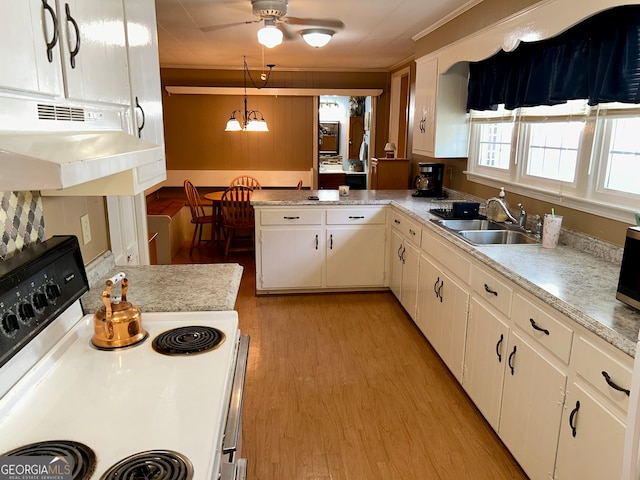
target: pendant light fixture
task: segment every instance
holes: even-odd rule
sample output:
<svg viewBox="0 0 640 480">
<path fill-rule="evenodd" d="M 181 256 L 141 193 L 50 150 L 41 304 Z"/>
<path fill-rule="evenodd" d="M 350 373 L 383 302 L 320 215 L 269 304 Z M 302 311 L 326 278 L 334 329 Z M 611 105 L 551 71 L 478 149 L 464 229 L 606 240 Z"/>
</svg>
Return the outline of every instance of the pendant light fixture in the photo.
<svg viewBox="0 0 640 480">
<path fill-rule="evenodd" d="M 247 78 L 248 76 L 253 86 L 258 89 L 263 88 L 267 85 L 272 70 L 275 65 L 271 64 L 267 65 L 269 68 L 269 72 L 261 76 L 263 83 L 261 86 L 257 86 L 253 80 L 247 66 L 246 57 L 243 57 L 244 100 L 244 110 L 238 109 L 233 111 L 226 125 L 225 131 L 244 131 L 265 132 L 269 131 L 268 127 L 263 115 L 259 110 L 248 110 L 247 87 Z M 235 117 L 237 115 L 243 117 L 240 119 Z"/>
</svg>

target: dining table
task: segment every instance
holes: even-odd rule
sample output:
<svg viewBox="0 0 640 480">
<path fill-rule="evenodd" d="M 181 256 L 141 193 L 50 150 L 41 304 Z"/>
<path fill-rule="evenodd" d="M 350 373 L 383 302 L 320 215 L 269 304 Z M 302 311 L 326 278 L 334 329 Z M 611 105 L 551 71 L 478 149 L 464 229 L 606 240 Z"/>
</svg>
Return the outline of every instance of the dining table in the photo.
<svg viewBox="0 0 640 480">
<path fill-rule="evenodd" d="M 215 238 L 219 239 L 222 232 L 222 222 L 221 201 L 225 190 L 220 190 L 207 193 L 203 195 L 204 199 L 209 201 L 212 203 L 213 213 L 214 217 L 218 219 L 215 226 L 216 234 Z"/>
</svg>

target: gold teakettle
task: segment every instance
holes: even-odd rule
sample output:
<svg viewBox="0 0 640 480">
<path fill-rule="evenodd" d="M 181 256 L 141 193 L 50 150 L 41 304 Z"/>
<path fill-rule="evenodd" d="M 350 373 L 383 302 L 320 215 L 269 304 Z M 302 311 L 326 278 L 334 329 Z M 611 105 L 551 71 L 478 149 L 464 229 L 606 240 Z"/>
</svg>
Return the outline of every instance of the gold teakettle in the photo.
<svg viewBox="0 0 640 480">
<path fill-rule="evenodd" d="M 128 279 L 123 271 L 106 281 L 106 287 L 102 294 L 104 306 L 97 311 L 94 316 L 94 335 L 91 343 L 99 349 L 115 349 L 130 346 L 142 341 L 149 335 L 143 328 L 141 320 L 142 314 L 139 308 L 126 301 L 126 296 L 128 288 Z M 111 291 L 113 286 L 122 281 L 121 299 L 116 298 L 112 302 Z"/>
</svg>

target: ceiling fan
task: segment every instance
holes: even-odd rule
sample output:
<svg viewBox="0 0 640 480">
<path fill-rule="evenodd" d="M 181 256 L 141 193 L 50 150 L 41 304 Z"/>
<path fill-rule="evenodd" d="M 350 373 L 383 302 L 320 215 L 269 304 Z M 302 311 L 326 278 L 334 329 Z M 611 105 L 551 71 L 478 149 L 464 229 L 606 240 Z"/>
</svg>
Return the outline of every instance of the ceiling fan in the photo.
<svg viewBox="0 0 640 480">
<path fill-rule="evenodd" d="M 336 29 L 344 28 L 344 23 L 336 19 L 315 19 L 309 18 L 287 17 L 288 0 L 251 0 L 253 14 L 259 18 L 255 20 L 218 25 L 213 25 L 199 28 L 203 33 L 240 25 L 263 22 L 263 27 L 258 32 L 258 42 L 267 47 L 271 48 L 282 43 L 283 37 L 289 40 L 296 38 L 285 25 L 309 27 L 300 30 L 299 33 L 308 44 L 317 48 L 326 45 L 334 34 Z"/>
</svg>

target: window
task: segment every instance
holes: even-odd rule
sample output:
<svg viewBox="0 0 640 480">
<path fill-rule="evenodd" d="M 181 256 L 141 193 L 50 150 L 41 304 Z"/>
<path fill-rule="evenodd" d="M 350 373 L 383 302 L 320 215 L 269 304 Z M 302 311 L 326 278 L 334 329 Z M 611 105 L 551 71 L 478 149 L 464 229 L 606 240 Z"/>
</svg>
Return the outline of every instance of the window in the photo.
<svg viewBox="0 0 640 480">
<path fill-rule="evenodd" d="M 526 158 L 526 174 L 531 176 L 573 183 L 575 179 L 579 143 L 583 127 L 582 123 L 572 122 L 544 122 L 530 125 L 529 142 Z"/>
<path fill-rule="evenodd" d="M 480 130 L 479 137 L 480 135 L 479 146 L 480 149 L 478 161 L 479 165 L 504 169 L 508 169 L 511 153 L 511 143 L 513 131 L 513 123 L 508 123 L 504 124 L 498 123 L 487 123 L 479 126 Z"/>
<path fill-rule="evenodd" d="M 603 183 L 604 189 L 640 195 L 640 118 L 635 118 L 621 118 L 611 120 L 611 138 L 606 159 L 606 172 Z"/>
<path fill-rule="evenodd" d="M 476 181 L 494 186 L 511 186 L 512 190 L 523 194 L 542 193 L 547 201 L 562 203 L 575 208 L 624 220 L 628 220 L 628 212 L 640 210 L 640 120 L 640 106 L 633 104 L 604 104 L 590 108 L 583 99 L 556 106 L 518 108 L 509 114 L 500 109 L 495 112 L 477 112 L 472 110 L 470 116 L 471 130 L 468 174 Z"/>
</svg>

